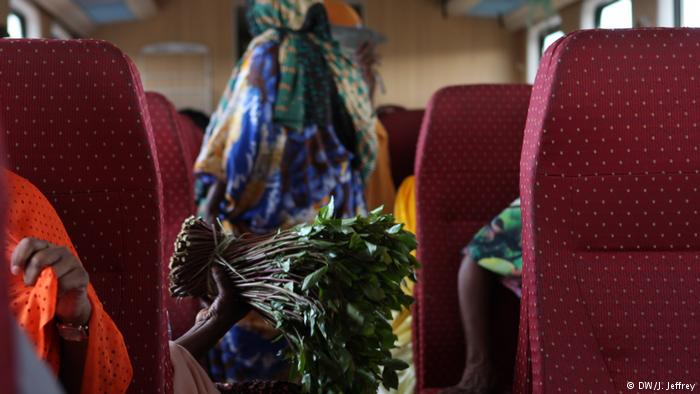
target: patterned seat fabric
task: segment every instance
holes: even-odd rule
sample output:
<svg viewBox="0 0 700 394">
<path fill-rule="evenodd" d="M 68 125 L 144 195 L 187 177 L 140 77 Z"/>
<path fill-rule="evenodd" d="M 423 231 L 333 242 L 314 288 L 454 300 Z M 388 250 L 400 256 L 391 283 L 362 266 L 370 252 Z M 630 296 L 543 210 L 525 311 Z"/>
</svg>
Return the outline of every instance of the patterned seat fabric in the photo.
<svg viewBox="0 0 700 394">
<path fill-rule="evenodd" d="M 184 220 L 194 213 L 193 177 L 190 163 L 189 150 L 183 138 L 186 134 L 181 130 L 177 112 L 172 104 L 165 97 L 158 93 L 148 92 L 146 96 L 154 136 L 156 143 L 156 150 L 163 185 L 164 219 L 164 252 L 161 266 L 165 276 L 169 274 L 169 261 L 174 249 L 174 243 Z M 176 299 L 170 296 L 168 288 L 164 288 L 168 301 L 167 305 L 169 321 L 172 329 L 172 338 L 177 338 L 193 326 L 199 303 L 192 299 Z"/>
<path fill-rule="evenodd" d="M 9 263 L 5 259 L 4 251 L 0 256 L 0 289 L 4 289 L 0 293 L 0 349 L 4 349 L 0 352 L 0 381 L 4 390 L 9 393 L 13 393 L 15 389 L 15 383 L 14 340 L 11 325 L 8 295 L 6 291 L 6 277 L 9 271 L 7 268 Z M 0 159 L 0 245 L 4 245 L 6 219 L 5 215 L 8 210 L 8 204 L 3 172 L 4 160 Z M 2 157 L 5 149 L 2 136 L 0 134 L 0 157 Z"/>
<path fill-rule="evenodd" d="M 188 164 L 192 169 L 200 150 L 202 143 L 204 134 L 204 130 L 202 130 L 190 119 L 186 116 L 178 114 L 178 120 L 180 124 L 179 129 L 182 135 L 182 139 L 184 143 L 186 154 L 188 158 Z"/>
<path fill-rule="evenodd" d="M 476 85 L 451 87 L 440 90 L 432 98 L 426 111 L 419 140 L 416 162 L 418 242 L 418 258 L 422 265 L 416 286 L 416 303 L 413 315 L 414 355 L 419 391 L 457 384 L 462 374 L 464 363 L 464 343 L 457 296 L 457 274 L 462 257 L 461 252 L 477 230 L 518 197 L 518 169 L 523 131 L 531 87 L 526 85 Z"/>
<path fill-rule="evenodd" d="M 3 119 L 2 133 L 7 143 L 7 161 L 10 168 L 36 185 L 50 200 L 61 217 L 102 301 L 124 336 L 134 369 L 134 379 L 129 393 L 172 393 L 172 366 L 169 358 L 164 290 L 166 280 L 160 267 L 162 259 L 162 197 L 153 139 L 140 80 L 132 63 L 122 52 L 108 43 L 91 40 L 0 40 L 0 115 Z"/>
<path fill-rule="evenodd" d="M 391 162 L 391 170 L 395 186 L 399 187 L 402 181 L 407 177 L 413 175 L 418 137 L 420 132 L 423 116 L 425 111 L 421 109 L 415 110 L 400 110 L 390 111 L 380 117 L 380 120 L 386 129 L 389 136 L 389 146 Z"/>
<path fill-rule="evenodd" d="M 700 67 L 700 31 L 691 29 L 644 29 L 636 30 L 595 30 L 572 33 L 551 46 L 540 65 L 529 111 L 521 164 L 521 187 L 523 216 L 524 288 L 516 392 L 548 392 L 611 393 L 628 391 L 627 382 L 653 381 L 693 383 L 700 377 L 700 297 L 700 240 L 699 236 L 700 126 L 698 71 Z"/>
</svg>

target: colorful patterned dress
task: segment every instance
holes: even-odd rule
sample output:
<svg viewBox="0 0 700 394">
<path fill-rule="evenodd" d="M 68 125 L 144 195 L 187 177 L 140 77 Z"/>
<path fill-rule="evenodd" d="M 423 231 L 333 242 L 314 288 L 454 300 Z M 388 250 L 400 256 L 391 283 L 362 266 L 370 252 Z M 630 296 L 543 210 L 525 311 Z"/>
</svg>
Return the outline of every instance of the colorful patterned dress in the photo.
<svg viewBox="0 0 700 394">
<path fill-rule="evenodd" d="M 230 81 L 208 128 L 195 170 L 201 180 L 225 184 L 225 198 L 218 204 L 222 213 L 219 219 L 235 231 L 263 233 L 313 219 L 319 207 L 332 196 L 338 216 L 352 216 L 365 211 L 364 185 L 375 166 L 377 147 L 376 123 L 367 87 L 359 70 L 341 51 L 330 35 L 330 28 L 322 2 L 310 0 L 249 0 L 249 22 L 254 38 Z M 210 373 L 215 381 L 239 381 L 253 379 L 279 379 L 287 365 L 276 355 L 286 344 L 272 341 L 276 333 L 253 313 L 230 331 L 209 355 Z"/>
<path fill-rule="evenodd" d="M 466 248 L 471 257 L 478 265 L 501 276 L 503 284 L 514 292 L 517 296 L 521 298 L 522 250 L 522 226 L 520 204 L 520 199 L 517 199 L 490 222 L 478 231 Z"/>
</svg>

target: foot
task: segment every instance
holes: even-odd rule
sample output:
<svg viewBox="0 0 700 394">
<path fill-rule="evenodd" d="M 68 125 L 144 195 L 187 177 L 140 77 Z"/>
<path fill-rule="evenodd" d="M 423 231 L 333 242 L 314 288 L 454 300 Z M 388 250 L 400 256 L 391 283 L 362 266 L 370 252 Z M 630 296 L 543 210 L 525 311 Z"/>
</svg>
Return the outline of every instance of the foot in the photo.
<svg viewBox="0 0 700 394">
<path fill-rule="evenodd" d="M 456 385 L 442 391 L 442 394 L 486 394 L 495 392 L 498 386 L 497 379 L 492 367 L 489 363 L 482 363 L 467 366 L 460 382 Z"/>
</svg>

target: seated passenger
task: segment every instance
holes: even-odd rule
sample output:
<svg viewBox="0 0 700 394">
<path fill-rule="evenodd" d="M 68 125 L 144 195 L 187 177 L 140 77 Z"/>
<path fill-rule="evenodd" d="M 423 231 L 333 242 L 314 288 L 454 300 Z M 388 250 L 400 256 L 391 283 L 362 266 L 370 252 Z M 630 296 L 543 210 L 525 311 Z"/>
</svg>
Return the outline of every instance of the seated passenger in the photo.
<svg viewBox="0 0 700 394">
<path fill-rule="evenodd" d="M 132 368 L 122 335 L 103 308 L 95 292 L 60 219 L 46 198 L 27 180 L 5 169 L 10 203 L 6 252 L 12 274 L 9 285 L 11 309 L 18 322 L 33 344 L 39 357 L 49 365 L 69 393 L 125 393 L 132 379 Z M 214 269 L 214 277 L 218 290 L 218 295 L 208 308 L 200 313 L 194 326 L 185 334 L 169 345 L 174 369 L 174 394 L 219 393 L 195 359 L 204 356 L 229 329 L 248 312 L 248 307 L 223 282 L 228 280 L 219 269 Z"/>
<path fill-rule="evenodd" d="M 494 355 L 489 346 L 489 310 L 495 308 L 489 298 L 492 288 L 498 280 L 519 298 L 521 297 L 522 247 L 521 232 L 522 226 L 521 219 L 520 200 L 518 199 L 498 215 L 488 224 L 478 231 L 465 250 L 458 278 L 458 289 L 461 315 L 465 341 L 467 345 L 465 368 L 462 378 L 458 385 L 443 392 L 446 393 L 465 393 L 472 394 L 498 392 L 510 392 L 511 387 L 504 387 L 495 366 L 495 359 L 504 355 Z"/>
<path fill-rule="evenodd" d="M 510 387 L 501 387 L 489 343 L 487 310 L 493 307 L 490 297 L 492 288 L 499 280 L 520 299 L 521 293 L 522 247 L 521 238 L 521 221 L 520 202 L 518 198 L 487 225 L 480 229 L 465 249 L 458 279 L 458 289 L 465 341 L 468 345 L 467 356 L 463 376 L 459 384 L 443 392 L 451 394 L 466 393 L 475 394 L 510 391 Z M 395 334 L 398 338 L 397 348 L 392 351 L 392 356 L 409 364 L 409 369 L 399 372 L 400 383 L 397 392 L 401 394 L 414 392 L 415 386 L 411 334 L 411 310 L 405 310 L 393 317 L 392 326 Z M 394 210 L 397 222 L 404 223 L 404 228 L 415 233 L 416 223 L 415 186 L 415 176 L 410 176 L 403 181 L 398 191 Z M 407 290 L 412 295 L 412 285 Z"/>
<path fill-rule="evenodd" d="M 9 171 L 5 171 L 9 193 L 10 207 L 8 217 L 6 257 L 13 275 L 9 279 L 9 290 L 11 311 L 34 345 L 38 356 L 48 364 L 69 393 L 124 393 L 132 379 L 132 368 L 123 339 L 118 329 L 103 308 L 89 280 L 88 273 L 82 265 L 72 244 L 57 214 L 45 197 L 28 181 Z"/>
</svg>

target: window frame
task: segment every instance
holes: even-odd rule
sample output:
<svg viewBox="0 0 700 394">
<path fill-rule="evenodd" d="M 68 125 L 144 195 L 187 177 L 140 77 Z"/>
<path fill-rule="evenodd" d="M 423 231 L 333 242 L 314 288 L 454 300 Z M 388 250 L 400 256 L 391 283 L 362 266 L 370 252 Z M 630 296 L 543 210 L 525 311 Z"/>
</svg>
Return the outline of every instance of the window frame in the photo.
<svg viewBox="0 0 700 394">
<path fill-rule="evenodd" d="M 527 77 L 527 83 L 533 84 L 539 67 L 542 54 L 542 41 L 544 37 L 554 29 L 554 31 L 561 30 L 561 17 L 557 14 L 556 14 L 528 28 L 527 33 L 526 73 Z"/>
<path fill-rule="evenodd" d="M 600 14 L 602 13 L 602 9 L 618 0 L 584 0 L 581 7 L 580 18 L 580 29 L 594 29 L 599 28 L 599 24 Z M 666 2 L 669 0 L 657 0 L 660 2 Z M 634 13 L 634 2 L 632 5 Z M 634 14 L 633 15 L 633 25 L 634 23 Z"/>
<path fill-rule="evenodd" d="M 23 34 L 24 38 L 42 38 L 42 28 L 41 17 L 38 8 L 32 3 L 27 0 L 10 0 L 10 6 L 11 12 L 19 16 L 23 21 Z"/>
<path fill-rule="evenodd" d="M 683 1 L 681 0 L 674 0 L 673 3 L 673 9 L 674 27 L 683 27 L 682 23 L 683 21 Z M 700 27 L 690 27 L 693 28 L 700 28 Z M 663 0 L 658 0 L 661 1 Z"/>
<path fill-rule="evenodd" d="M 607 1 L 601 3 L 597 5 L 594 11 L 594 28 L 598 29 L 601 28 L 600 26 L 602 15 L 603 10 L 608 6 L 620 0 L 605 0 Z"/>
<path fill-rule="evenodd" d="M 550 28 L 544 29 L 542 30 L 539 35 L 539 53 L 543 55 L 546 48 L 544 48 L 544 42 L 545 38 L 551 34 L 560 31 L 564 32 L 563 31 L 561 24 L 558 25 L 549 27 Z"/>
<path fill-rule="evenodd" d="M 17 16 L 16 17 L 20 20 L 21 30 L 21 38 L 27 38 L 27 20 L 24 14 L 21 12 L 15 9 L 11 9 L 9 14 L 8 15 L 8 20 L 11 15 Z M 7 37 L 9 38 L 10 37 L 9 32 L 9 23 L 6 22 L 7 25 L 6 28 Z"/>
</svg>

